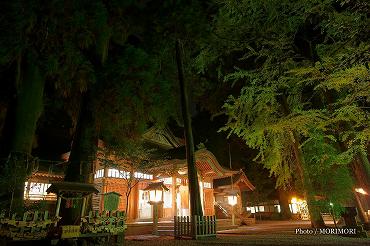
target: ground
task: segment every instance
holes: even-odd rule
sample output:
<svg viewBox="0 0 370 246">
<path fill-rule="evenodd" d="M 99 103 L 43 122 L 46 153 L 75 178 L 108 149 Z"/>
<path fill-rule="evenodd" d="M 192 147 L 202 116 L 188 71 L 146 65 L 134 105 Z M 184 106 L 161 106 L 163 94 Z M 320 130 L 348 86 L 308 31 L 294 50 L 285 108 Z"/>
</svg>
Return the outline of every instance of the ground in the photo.
<svg viewBox="0 0 370 246">
<path fill-rule="evenodd" d="M 308 222 L 296 221 L 263 221 L 251 226 L 243 226 L 233 230 L 221 231 L 217 234 L 217 238 L 200 240 L 174 240 L 174 238 L 169 236 L 163 236 L 161 237 L 149 235 L 135 236 L 128 236 L 123 245 L 132 245 L 136 246 L 147 245 L 153 246 L 182 245 L 217 245 L 221 246 L 226 245 L 308 245 L 337 245 L 360 246 L 370 245 L 370 238 L 354 238 L 335 235 L 321 235 L 318 233 L 315 235 L 300 235 L 295 233 L 297 228 L 307 229 L 311 228 Z"/>
</svg>

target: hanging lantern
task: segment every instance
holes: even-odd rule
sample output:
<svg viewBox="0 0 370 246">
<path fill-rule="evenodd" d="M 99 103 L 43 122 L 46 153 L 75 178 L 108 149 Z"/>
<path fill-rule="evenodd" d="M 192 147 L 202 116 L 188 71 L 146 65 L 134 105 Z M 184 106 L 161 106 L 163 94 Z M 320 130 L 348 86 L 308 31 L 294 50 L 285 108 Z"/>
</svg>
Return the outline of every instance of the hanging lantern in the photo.
<svg viewBox="0 0 370 246">
<path fill-rule="evenodd" d="M 227 197 L 228 199 L 228 204 L 232 206 L 235 206 L 237 203 L 237 191 L 233 190 L 231 190 Z"/>
</svg>

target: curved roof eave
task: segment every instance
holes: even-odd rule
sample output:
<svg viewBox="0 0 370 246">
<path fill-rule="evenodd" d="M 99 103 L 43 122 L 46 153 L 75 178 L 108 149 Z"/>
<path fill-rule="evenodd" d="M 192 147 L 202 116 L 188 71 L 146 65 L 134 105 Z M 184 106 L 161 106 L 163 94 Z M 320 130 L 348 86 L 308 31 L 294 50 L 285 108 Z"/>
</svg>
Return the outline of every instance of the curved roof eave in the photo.
<svg viewBox="0 0 370 246">
<path fill-rule="evenodd" d="M 195 152 L 196 159 L 205 159 L 212 169 L 217 175 L 217 176 L 222 177 L 226 175 L 230 175 L 238 173 L 238 171 L 231 170 L 226 168 L 222 167 L 215 156 L 214 156 L 212 152 L 211 152 L 206 149 L 201 149 Z"/>
</svg>

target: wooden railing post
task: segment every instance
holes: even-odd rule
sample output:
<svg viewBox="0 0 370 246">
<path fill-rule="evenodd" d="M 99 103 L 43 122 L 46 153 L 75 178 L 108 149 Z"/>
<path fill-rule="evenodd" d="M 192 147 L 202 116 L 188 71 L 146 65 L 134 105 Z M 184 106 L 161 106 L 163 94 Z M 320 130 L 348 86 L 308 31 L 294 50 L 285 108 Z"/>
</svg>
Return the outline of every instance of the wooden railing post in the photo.
<svg viewBox="0 0 370 246">
<path fill-rule="evenodd" d="M 177 219 L 175 215 L 174 217 L 174 235 L 176 239 L 177 237 L 177 223 L 176 219 Z"/>
<path fill-rule="evenodd" d="M 194 216 L 174 216 L 174 234 L 175 238 L 180 238 L 184 236 L 189 236 L 197 240 L 199 237 L 212 236 L 216 236 L 216 216 L 200 216 L 196 215 Z"/>
</svg>

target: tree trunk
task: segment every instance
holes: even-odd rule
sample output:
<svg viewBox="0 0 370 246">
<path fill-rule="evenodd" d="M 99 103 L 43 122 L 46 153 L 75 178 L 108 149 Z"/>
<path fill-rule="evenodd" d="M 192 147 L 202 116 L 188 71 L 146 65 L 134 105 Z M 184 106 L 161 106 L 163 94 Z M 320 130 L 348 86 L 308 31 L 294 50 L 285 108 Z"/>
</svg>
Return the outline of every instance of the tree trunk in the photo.
<svg viewBox="0 0 370 246">
<path fill-rule="evenodd" d="M 293 146 L 294 153 L 296 160 L 296 166 L 300 177 L 302 182 L 302 186 L 304 190 L 304 196 L 307 202 L 308 209 L 310 214 L 311 226 L 314 228 L 322 228 L 326 227 L 320 212 L 320 208 L 315 205 L 315 199 L 313 195 L 312 194 L 311 195 L 309 190 L 311 186 L 310 178 L 306 176 L 304 172 L 304 157 L 302 152 L 300 148 L 299 147 L 298 137 L 293 133 L 294 138 L 293 141 L 294 141 Z"/>
<path fill-rule="evenodd" d="M 369 160 L 366 154 L 362 152 L 350 162 L 349 169 L 356 184 L 363 187 L 369 190 L 370 186 L 370 165 Z M 358 195 L 353 188 L 353 198 L 356 207 L 359 214 L 360 221 L 366 224 L 369 224 L 369 221 L 360 199 L 359 199 Z M 328 101 L 329 105 L 333 104 L 332 94 L 330 92 L 326 92 L 325 95 Z M 346 151 L 347 147 L 345 143 L 339 142 L 337 148 L 341 151 Z M 354 131 L 353 127 L 349 123 L 344 123 L 344 127 Z M 336 132 L 340 132 L 342 130 L 338 123 L 337 127 Z M 333 111 L 332 110 L 331 106 L 329 106 L 329 111 Z"/>
<path fill-rule="evenodd" d="M 362 182 L 363 188 L 368 192 L 370 192 L 370 165 L 369 160 L 366 154 L 365 153 L 361 153 L 360 156 L 360 163 L 362 163 L 361 168 L 362 166 L 363 172 L 362 171 L 363 177 Z M 358 202 L 357 207 L 359 207 L 361 210 L 361 215 L 359 215 L 363 217 L 360 217 L 361 221 L 365 224 L 367 228 L 370 228 L 370 223 L 369 219 L 361 202 L 361 201 L 358 196 L 360 195 L 355 193 L 355 197 L 357 204 Z M 369 201 L 369 198 L 367 197 L 366 201 Z M 370 207 L 368 206 L 367 206 L 368 208 Z"/>
<path fill-rule="evenodd" d="M 180 85 L 181 101 L 182 114 L 184 123 L 185 138 L 186 150 L 186 155 L 188 171 L 190 203 L 191 216 L 203 216 L 199 186 L 196 164 L 194 149 L 193 135 L 192 134 L 191 119 L 188 102 L 187 92 L 187 88 L 185 84 L 183 72 L 183 66 L 181 56 L 180 43 L 178 39 L 176 42 L 176 57 L 178 72 L 178 76 Z"/>
<path fill-rule="evenodd" d="M 90 101 L 90 96 L 91 96 L 89 92 L 84 92 L 82 96 L 79 115 L 73 140 L 69 159 L 69 163 L 67 168 L 65 177 L 65 181 L 78 182 L 89 183 L 93 183 L 93 163 L 95 159 L 96 155 L 97 147 L 97 136 L 95 126 L 95 120 L 93 117 L 93 113 L 91 109 Z"/>
<path fill-rule="evenodd" d="M 302 187 L 304 191 L 304 198 L 306 199 L 311 221 L 311 226 L 314 228 L 321 228 L 325 227 L 325 224 L 320 213 L 320 208 L 315 205 L 315 199 L 313 195 L 309 193 L 309 189 L 311 185 L 310 178 L 305 175 L 304 168 L 304 157 L 302 151 L 299 147 L 299 138 L 296 133 L 292 132 L 293 137 L 292 138 L 292 142 L 293 150 L 296 162 L 295 166 L 298 172 L 299 177 L 301 181 Z M 283 94 L 282 99 L 282 111 L 288 116 L 290 112 L 286 97 Z"/>
<path fill-rule="evenodd" d="M 25 68 L 23 76 L 19 78 L 19 82 L 17 92 L 14 119 L 14 124 L 12 128 L 10 148 L 7 170 L 13 179 L 8 183 L 13 194 L 9 194 L 9 197 L 14 197 L 12 210 L 20 210 L 23 206 L 24 183 L 27 177 L 32 171 L 33 160 L 31 153 L 34 140 L 34 136 L 37 126 L 37 122 L 42 112 L 43 106 L 44 80 L 39 68 L 36 64 L 31 54 L 25 62 Z"/>
<path fill-rule="evenodd" d="M 11 150 L 11 148 L 10 144 L 12 141 L 12 137 L 14 130 L 15 121 L 16 115 L 16 100 L 17 100 L 16 96 L 17 92 L 15 87 L 15 83 L 13 83 L 12 86 L 11 91 L 11 95 L 7 103 L 6 110 L 6 114 L 3 126 L 1 133 L 0 146 L 0 157 L 2 158 L 6 158 L 9 154 Z M 0 162 L 0 168 L 3 168 L 4 163 Z"/>
<path fill-rule="evenodd" d="M 369 160 L 367 156 L 368 155 L 364 153 L 360 153 L 359 156 L 359 160 L 362 165 L 363 171 L 363 180 L 362 180 L 364 187 L 365 185 L 368 189 L 369 192 L 370 184 L 370 164 Z"/>
<path fill-rule="evenodd" d="M 356 205 L 358 211 L 358 215 L 360 219 L 360 221 L 368 226 L 369 222 L 369 220 L 367 215 L 360 200 L 359 195 L 355 190 L 354 192 L 354 197 Z"/>
<path fill-rule="evenodd" d="M 350 165 L 352 173 L 353 178 L 356 180 L 355 184 L 359 187 L 365 188 L 366 191 L 367 189 L 367 180 L 364 180 L 365 173 L 364 168 L 359 158 L 354 158 L 356 159 L 352 161 Z M 358 213 L 358 216 L 361 222 L 365 224 L 369 224 L 369 220 L 367 216 L 366 212 L 360 198 L 358 193 L 353 188 L 353 196 Z"/>
<path fill-rule="evenodd" d="M 289 193 L 281 188 L 278 189 L 279 196 L 280 210 L 282 217 L 282 219 L 286 219 L 285 220 L 293 218 L 289 207 Z"/>
<path fill-rule="evenodd" d="M 93 164 L 96 156 L 97 146 L 97 137 L 95 129 L 95 121 L 93 117 L 93 112 L 91 111 L 90 100 L 91 95 L 88 90 L 87 92 L 83 93 L 81 102 L 79 115 L 74 136 L 71 150 L 68 164 L 65 176 L 65 181 L 74 182 L 93 183 Z M 69 225 L 78 224 L 82 204 L 82 200 L 73 201 L 73 206 L 67 208 L 67 201 L 63 200 L 61 208 L 62 219 L 61 224 Z M 91 194 L 86 201 L 86 211 L 91 210 L 92 199 Z"/>
<path fill-rule="evenodd" d="M 366 163 L 367 157 L 365 156 L 360 155 L 360 156 L 354 158 L 349 165 L 349 169 L 354 180 L 355 180 L 355 184 L 359 187 L 367 188 L 369 187 L 368 185 L 369 181 L 367 178 L 366 165 L 368 164 Z M 359 216 L 361 222 L 364 223 L 368 224 L 369 222 L 366 212 L 363 207 L 361 201 L 356 193 L 355 188 L 357 187 L 353 187 L 353 196 L 353 200 L 358 212 L 358 216 Z M 341 151 L 345 151 L 347 149 L 345 145 L 346 144 L 339 142 L 338 147 Z"/>
</svg>

